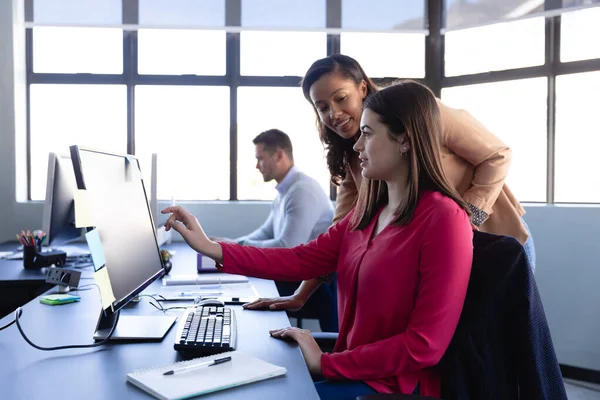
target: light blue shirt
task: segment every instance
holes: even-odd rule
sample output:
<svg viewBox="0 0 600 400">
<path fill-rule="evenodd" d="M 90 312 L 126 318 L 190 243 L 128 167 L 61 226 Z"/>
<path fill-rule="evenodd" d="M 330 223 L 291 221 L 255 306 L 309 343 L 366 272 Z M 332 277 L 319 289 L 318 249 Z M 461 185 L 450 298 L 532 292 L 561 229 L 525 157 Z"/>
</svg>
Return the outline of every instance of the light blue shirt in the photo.
<svg viewBox="0 0 600 400">
<path fill-rule="evenodd" d="M 332 203 L 318 182 L 311 177 L 303 173 L 293 165 L 284 178 L 276 187 L 278 193 L 273 202 L 271 211 L 266 221 L 257 229 L 248 235 L 235 239 L 239 244 L 261 247 L 293 247 L 311 241 L 328 229 L 332 222 L 334 211 Z"/>
</svg>

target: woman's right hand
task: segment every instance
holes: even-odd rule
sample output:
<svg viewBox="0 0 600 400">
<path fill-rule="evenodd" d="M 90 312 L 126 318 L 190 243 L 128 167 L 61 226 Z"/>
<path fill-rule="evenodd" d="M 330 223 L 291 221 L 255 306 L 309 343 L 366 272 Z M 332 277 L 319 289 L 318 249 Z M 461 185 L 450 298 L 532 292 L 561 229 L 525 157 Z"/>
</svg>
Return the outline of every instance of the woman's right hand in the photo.
<svg viewBox="0 0 600 400">
<path fill-rule="evenodd" d="M 304 297 L 294 294 L 296 295 L 271 298 L 261 298 L 253 302 L 244 304 L 243 308 L 251 310 L 262 310 L 264 309 L 275 310 L 299 311 L 304 305 L 306 301 Z"/>
<path fill-rule="evenodd" d="M 209 239 L 203 230 L 197 219 L 193 215 L 183 208 L 179 206 L 170 206 L 160 212 L 163 214 L 171 214 L 165 224 L 165 230 L 169 231 L 171 228 L 180 233 L 188 245 L 196 251 L 211 258 L 221 264 L 223 260 L 223 254 L 221 245 Z"/>
</svg>

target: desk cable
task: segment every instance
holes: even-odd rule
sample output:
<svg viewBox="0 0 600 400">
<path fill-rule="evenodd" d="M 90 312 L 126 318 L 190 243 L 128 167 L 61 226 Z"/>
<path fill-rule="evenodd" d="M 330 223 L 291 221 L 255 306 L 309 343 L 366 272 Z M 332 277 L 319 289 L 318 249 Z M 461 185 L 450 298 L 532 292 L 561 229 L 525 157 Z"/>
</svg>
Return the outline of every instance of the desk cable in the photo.
<svg viewBox="0 0 600 400">
<path fill-rule="evenodd" d="M 12 320 L 12 321 L 5 325 L 6 326 L 0 327 L 0 331 L 1 331 L 9 327 L 16 322 L 14 321 L 16 320 Z"/>
<path fill-rule="evenodd" d="M 100 290 L 98 285 L 96 284 L 88 284 L 81 286 L 74 291 L 85 290 L 89 290 L 90 285 L 91 286 L 95 286 Z M 16 321 L 16 319 L 13 320 L 4 326 L 0 327 L 0 331 L 1 331 L 9 327 L 15 323 Z"/>
<path fill-rule="evenodd" d="M 112 336 L 116 328 L 118 321 L 120 313 L 118 310 L 116 314 L 115 322 L 109 333 L 107 337 L 100 341 L 95 343 L 82 345 L 68 345 L 52 347 L 44 347 L 37 345 L 30 340 L 23 331 L 21 326 L 19 322 L 19 318 L 22 313 L 21 306 L 15 310 L 15 321 L 18 329 L 21 334 L 27 343 L 33 347 L 39 350 L 46 351 L 51 351 L 68 349 L 85 348 L 91 348 L 100 346 L 106 343 Z"/>
<path fill-rule="evenodd" d="M 52 347 L 45 347 L 37 345 L 30 340 L 26 335 L 23 330 L 20 324 L 19 319 L 22 314 L 22 308 L 18 307 L 15 312 L 15 319 L 9 323 L 2 327 L 0 327 L 0 331 L 4 330 L 13 324 L 16 323 L 18 329 L 20 333 L 26 342 L 33 347 L 39 350 L 46 351 L 51 351 L 69 349 L 86 348 L 90 348 L 97 347 L 103 345 L 110 340 L 117 326 L 120 314 L 120 311 L 117 311 L 115 321 L 109 333 L 105 338 L 98 342 L 90 344 L 80 345 L 68 345 Z M 91 286 L 98 286 L 93 284 L 88 285 Z"/>
<path fill-rule="evenodd" d="M 190 307 L 181 306 L 163 307 L 161 303 L 161 301 L 166 301 L 165 297 L 159 294 L 153 295 L 148 295 L 142 294 L 144 295 L 138 295 L 138 297 L 148 297 L 155 301 L 155 302 L 151 301 L 150 299 L 149 304 L 158 310 L 162 311 L 164 313 L 171 310 L 176 309 L 187 309 Z"/>
</svg>

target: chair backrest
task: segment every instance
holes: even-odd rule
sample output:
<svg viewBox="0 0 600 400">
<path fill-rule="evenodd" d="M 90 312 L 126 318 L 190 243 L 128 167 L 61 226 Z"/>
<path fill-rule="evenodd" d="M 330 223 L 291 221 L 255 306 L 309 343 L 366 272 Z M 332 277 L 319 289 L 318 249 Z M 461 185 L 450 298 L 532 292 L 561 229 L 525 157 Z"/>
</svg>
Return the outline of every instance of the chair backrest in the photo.
<svg viewBox="0 0 600 400">
<path fill-rule="evenodd" d="M 473 240 L 474 254 L 472 270 L 466 298 L 460 320 L 450 345 L 439 365 L 442 378 L 442 398 L 447 400 L 458 399 L 567 399 L 550 334 L 533 275 L 522 245 L 512 237 L 475 232 Z"/>
</svg>

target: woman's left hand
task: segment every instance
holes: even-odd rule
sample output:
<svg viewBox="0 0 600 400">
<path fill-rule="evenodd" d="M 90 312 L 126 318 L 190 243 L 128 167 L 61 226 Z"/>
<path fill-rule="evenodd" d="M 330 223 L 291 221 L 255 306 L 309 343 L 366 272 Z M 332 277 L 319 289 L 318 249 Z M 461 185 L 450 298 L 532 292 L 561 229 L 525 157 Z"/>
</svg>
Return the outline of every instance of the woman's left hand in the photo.
<svg viewBox="0 0 600 400">
<path fill-rule="evenodd" d="M 314 375 L 321 375 L 321 360 L 322 352 L 310 331 L 293 327 L 286 328 L 270 331 L 270 335 L 275 338 L 289 340 L 293 340 L 297 342 L 306 361 L 310 373 Z"/>
</svg>

